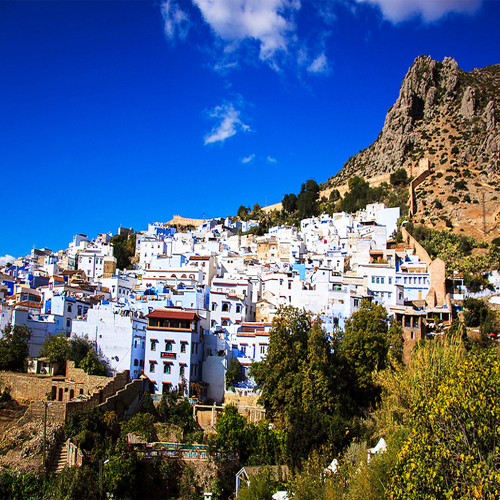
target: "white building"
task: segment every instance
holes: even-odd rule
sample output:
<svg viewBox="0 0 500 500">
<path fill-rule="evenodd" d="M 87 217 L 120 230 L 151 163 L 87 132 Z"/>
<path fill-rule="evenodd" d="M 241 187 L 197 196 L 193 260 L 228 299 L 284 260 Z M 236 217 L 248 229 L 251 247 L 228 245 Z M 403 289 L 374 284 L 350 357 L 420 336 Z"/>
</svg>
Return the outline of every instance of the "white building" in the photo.
<svg viewBox="0 0 500 500">
<path fill-rule="evenodd" d="M 136 378 L 142 373 L 144 366 L 145 344 L 147 320 L 142 314 L 129 310 L 114 308 L 111 304 L 107 306 L 102 305 L 94 309 L 89 309 L 86 316 L 73 320 L 72 334 L 78 337 L 88 336 L 89 340 L 94 341 L 97 353 L 103 358 L 114 373 L 130 370 L 130 378 Z"/>
<path fill-rule="evenodd" d="M 145 374 L 150 380 L 150 393 L 155 394 L 165 394 L 178 387 L 184 395 L 188 395 L 190 382 L 201 380 L 202 373 L 203 347 L 203 337 L 200 332 L 199 319 L 198 315 L 194 312 L 175 309 L 159 309 L 154 311 L 147 316 L 149 323 L 146 329 Z"/>
</svg>

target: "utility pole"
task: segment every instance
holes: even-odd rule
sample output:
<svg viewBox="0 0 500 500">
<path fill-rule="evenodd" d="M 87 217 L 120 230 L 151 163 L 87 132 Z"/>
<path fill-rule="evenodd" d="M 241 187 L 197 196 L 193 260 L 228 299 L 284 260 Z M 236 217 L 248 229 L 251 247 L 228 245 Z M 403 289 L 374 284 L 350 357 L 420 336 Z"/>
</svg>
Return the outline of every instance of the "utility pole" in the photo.
<svg viewBox="0 0 500 500">
<path fill-rule="evenodd" d="M 486 220 L 485 201 L 485 194 L 483 190 L 482 196 L 482 200 L 483 218 L 483 233 L 485 237 L 486 235 Z"/>
<path fill-rule="evenodd" d="M 44 406 L 44 414 L 43 441 L 43 454 L 42 461 L 44 470 L 45 472 L 46 464 L 46 431 L 47 411 L 47 402 L 43 401 L 42 402 Z"/>
</svg>

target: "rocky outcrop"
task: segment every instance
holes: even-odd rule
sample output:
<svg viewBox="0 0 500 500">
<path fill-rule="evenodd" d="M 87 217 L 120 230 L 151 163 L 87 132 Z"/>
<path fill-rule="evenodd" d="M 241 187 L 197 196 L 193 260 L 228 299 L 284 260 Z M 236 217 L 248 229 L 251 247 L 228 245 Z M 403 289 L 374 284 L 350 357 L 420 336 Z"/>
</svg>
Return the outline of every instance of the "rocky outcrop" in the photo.
<svg viewBox="0 0 500 500">
<path fill-rule="evenodd" d="M 467 73 L 460 69 L 454 59 L 447 57 L 441 63 L 428 56 L 418 56 L 402 82 L 398 98 L 387 114 L 383 128 L 377 140 L 369 147 L 349 159 L 340 172 L 329 180 L 329 186 L 343 185 L 352 175 L 358 175 L 367 179 L 405 167 L 412 174 L 420 159 L 428 157 L 432 167 L 441 168 L 457 166 L 465 167 L 470 163 L 481 164 L 490 171 L 498 169 L 500 138 L 498 126 L 499 117 L 496 110 L 500 108 L 500 65 L 492 66 Z"/>
</svg>

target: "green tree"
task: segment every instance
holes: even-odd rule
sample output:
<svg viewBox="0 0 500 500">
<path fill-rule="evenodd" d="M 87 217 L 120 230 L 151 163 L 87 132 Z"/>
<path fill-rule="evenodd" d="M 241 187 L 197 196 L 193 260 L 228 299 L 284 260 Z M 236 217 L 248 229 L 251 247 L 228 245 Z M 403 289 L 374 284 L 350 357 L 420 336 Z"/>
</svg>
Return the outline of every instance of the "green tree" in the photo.
<svg viewBox="0 0 500 500">
<path fill-rule="evenodd" d="M 234 357 L 232 357 L 228 368 L 226 372 L 226 389 L 232 386 L 239 380 L 242 368 L 242 367 L 238 360 Z"/>
<path fill-rule="evenodd" d="M 238 208 L 237 214 L 238 216 L 241 220 L 247 220 L 250 209 L 249 207 L 246 207 L 242 205 Z"/>
<path fill-rule="evenodd" d="M 154 416 L 149 413 L 139 413 L 127 421 L 123 422 L 122 427 L 122 435 L 126 436 L 128 433 L 134 434 L 139 437 L 147 441 L 153 438 L 155 434 L 154 421 L 155 421 Z"/>
<path fill-rule="evenodd" d="M 352 414 L 353 408 L 348 389 L 348 375 L 343 358 L 336 347 L 322 329 L 320 321 L 313 321 L 312 314 L 289 307 L 280 310 L 273 321 L 273 327 L 269 333 L 269 344 L 266 359 L 253 365 L 250 372 L 261 389 L 260 400 L 266 409 L 269 416 L 274 419 L 278 427 L 287 431 L 287 454 L 296 466 L 313 450 L 327 443 L 334 449 L 340 449 L 344 442 L 348 419 Z"/>
<path fill-rule="evenodd" d="M 451 375 L 442 382 L 435 397 L 422 399 L 412 409 L 413 432 L 398 456 L 389 491 L 390 498 L 398 499 L 431 498 L 498 498 L 500 483 L 498 437 L 497 432 L 500 425 L 500 364 L 497 353 L 492 350 L 476 350 L 455 367 Z"/>
<path fill-rule="evenodd" d="M 221 449 L 231 451 L 237 451 L 242 453 L 245 441 L 245 432 L 246 420 L 244 416 L 240 415 L 236 406 L 231 404 L 225 407 L 223 413 L 218 416 L 216 424 L 216 445 Z"/>
<path fill-rule="evenodd" d="M 137 489 L 139 480 L 138 467 L 138 461 L 135 454 L 131 453 L 120 456 L 112 456 L 107 463 L 103 466 L 104 478 L 104 487 L 106 491 L 111 493 L 117 498 L 124 499 L 129 499 L 136 498 Z"/>
<path fill-rule="evenodd" d="M 341 348 L 347 362 L 353 374 L 354 390 L 359 404 L 366 407 L 373 401 L 376 394 L 372 375 L 374 371 L 384 369 L 387 365 L 389 351 L 395 340 L 391 338 L 394 333 L 390 335 L 388 327 L 388 321 L 386 309 L 381 305 L 374 304 L 367 299 L 363 299 L 359 310 L 352 314 L 346 324 Z"/>
<path fill-rule="evenodd" d="M 390 183 L 394 186 L 400 186 L 404 187 L 408 185 L 410 181 L 407 172 L 405 168 L 401 168 L 390 174 Z"/>
<path fill-rule="evenodd" d="M 255 474 L 250 476 L 249 485 L 243 482 L 238 493 L 237 500 L 272 500 L 272 495 L 278 491 L 281 485 L 277 480 L 271 467 L 263 466 Z"/>
<path fill-rule="evenodd" d="M 318 215 L 320 209 L 318 201 L 319 199 L 319 185 L 313 179 L 309 179 L 305 184 L 302 184 L 301 190 L 297 198 L 297 209 L 299 218 L 302 219 L 317 215 Z"/>
<path fill-rule="evenodd" d="M 88 375 L 104 376 L 108 375 L 107 374 L 106 368 L 100 363 L 96 353 L 94 350 L 90 350 L 85 357 L 79 364 L 79 368 L 83 369 Z"/>
<path fill-rule="evenodd" d="M 21 371 L 24 367 L 27 358 L 29 354 L 29 344 L 31 337 L 31 332 L 29 327 L 9 324 L 4 327 L 2 338 L 0 340 L 0 366 L 4 369 L 14 371 Z"/>
<path fill-rule="evenodd" d="M 75 362 L 75 367 L 79 368 L 81 362 L 93 348 L 93 344 L 88 338 L 88 336 L 82 337 L 72 336 L 68 343 L 68 360 Z"/>
<path fill-rule="evenodd" d="M 295 194 L 291 193 L 292 194 L 285 194 L 282 200 L 282 207 L 286 212 L 291 213 L 295 212 L 297 208 L 297 197 Z"/>
<path fill-rule="evenodd" d="M 39 357 L 47 357 L 51 363 L 57 363 L 61 366 L 64 364 L 68 356 L 69 347 L 68 344 L 68 340 L 63 333 L 59 333 L 54 335 L 50 334 L 46 336 L 39 352 Z"/>
<path fill-rule="evenodd" d="M 135 254 L 136 234 L 131 234 L 128 238 L 124 235 L 117 235 L 119 234 L 113 236 L 110 240 L 110 242 L 113 246 L 113 255 L 117 260 L 117 269 L 131 269 L 132 267 L 131 259 Z"/>
</svg>

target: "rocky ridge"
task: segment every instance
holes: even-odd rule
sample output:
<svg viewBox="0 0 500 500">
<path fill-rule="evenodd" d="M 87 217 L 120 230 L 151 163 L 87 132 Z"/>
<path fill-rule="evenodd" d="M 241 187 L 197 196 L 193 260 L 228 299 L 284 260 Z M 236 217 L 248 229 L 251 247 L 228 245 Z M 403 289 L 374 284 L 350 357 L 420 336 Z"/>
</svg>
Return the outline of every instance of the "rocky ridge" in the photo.
<svg viewBox="0 0 500 500">
<path fill-rule="evenodd" d="M 389 174 L 400 168 L 405 168 L 410 176 L 418 172 L 420 160 L 428 160 L 433 174 L 416 191 L 416 220 L 440 228 L 446 227 L 490 240 L 497 235 L 497 196 L 500 189 L 500 65 L 494 65 L 468 72 L 461 70 L 453 58 L 445 58 L 441 63 L 427 56 L 418 56 L 410 68 L 402 83 L 398 99 L 388 111 L 383 128 L 375 142 L 367 148 L 349 159 L 338 173 L 327 182 L 328 188 L 344 186 L 350 177 L 357 175 L 376 184 L 388 179 Z"/>
</svg>

